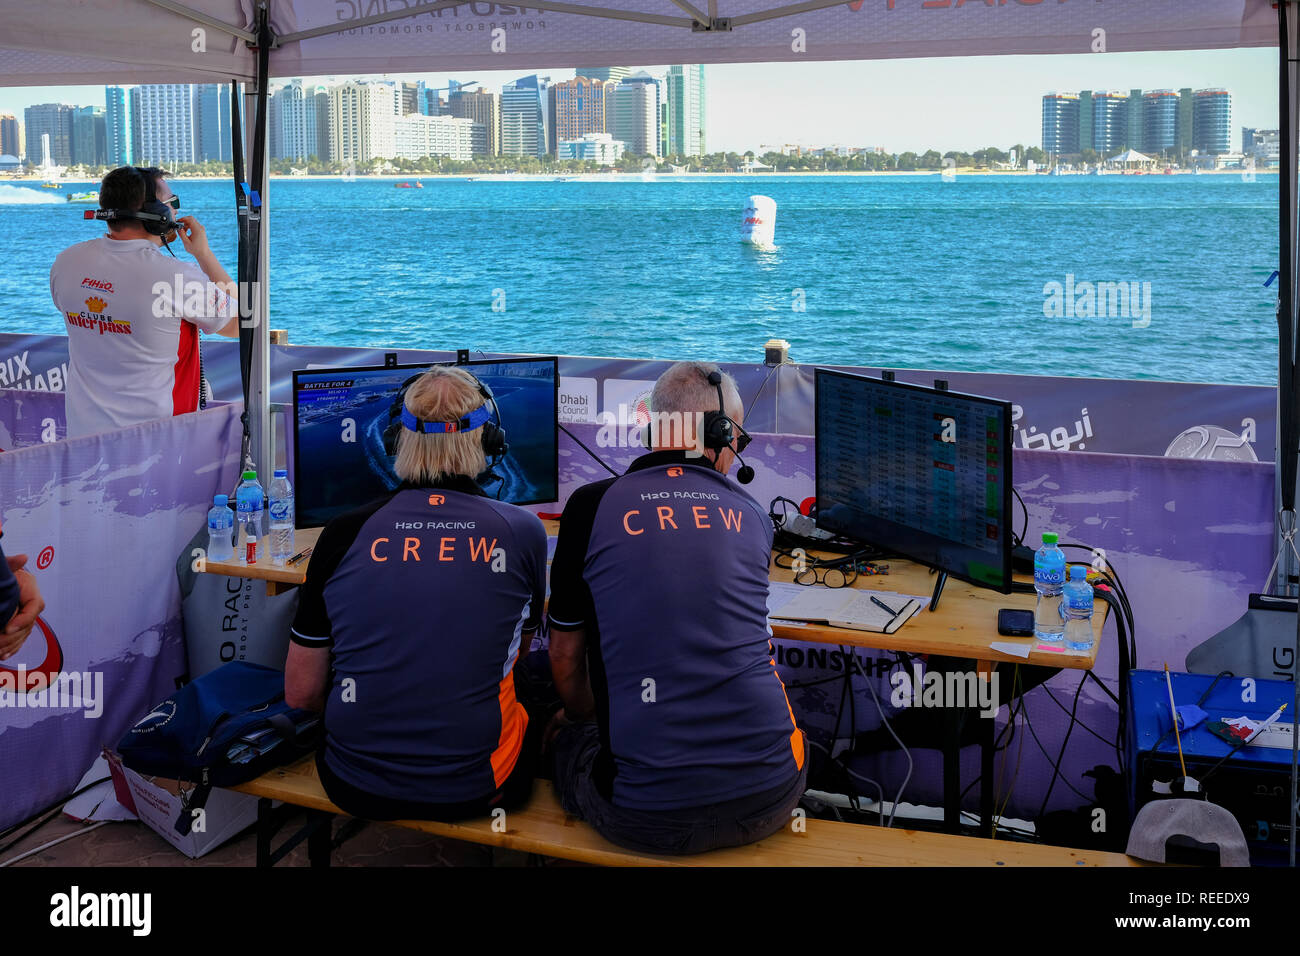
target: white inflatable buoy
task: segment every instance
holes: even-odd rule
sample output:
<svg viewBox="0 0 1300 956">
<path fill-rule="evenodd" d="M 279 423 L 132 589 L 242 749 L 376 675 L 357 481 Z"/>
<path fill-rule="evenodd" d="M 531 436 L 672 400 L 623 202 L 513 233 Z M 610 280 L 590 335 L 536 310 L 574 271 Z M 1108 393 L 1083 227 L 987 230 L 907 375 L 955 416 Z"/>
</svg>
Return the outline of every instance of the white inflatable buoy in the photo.
<svg viewBox="0 0 1300 956">
<path fill-rule="evenodd" d="M 763 248 L 774 248 L 774 239 L 776 203 L 771 197 L 756 195 L 748 198 L 741 226 L 741 241 Z"/>
</svg>

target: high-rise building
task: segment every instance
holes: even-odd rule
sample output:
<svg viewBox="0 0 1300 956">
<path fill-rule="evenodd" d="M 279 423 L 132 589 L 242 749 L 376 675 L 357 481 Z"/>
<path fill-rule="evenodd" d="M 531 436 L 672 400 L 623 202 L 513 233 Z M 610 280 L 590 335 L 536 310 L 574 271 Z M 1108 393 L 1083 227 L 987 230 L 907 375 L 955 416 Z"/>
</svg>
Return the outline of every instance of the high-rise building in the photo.
<svg viewBox="0 0 1300 956">
<path fill-rule="evenodd" d="M 1079 92 L 1079 120 L 1078 141 L 1080 151 L 1094 148 L 1092 90 L 1084 90 Z"/>
<path fill-rule="evenodd" d="M 1231 93 L 1224 88 L 1208 88 L 1195 91 L 1193 146 L 1203 154 L 1218 154 L 1231 152 Z"/>
<path fill-rule="evenodd" d="M 105 114 L 107 164 L 114 167 L 134 164 L 138 155 L 135 151 L 138 135 L 138 100 L 136 87 L 109 86 L 105 88 L 106 109 Z"/>
<path fill-rule="evenodd" d="M 615 165 L 623 154 L 624 143 L 615 140 L 607 133 L 588 133 L 573 140 L 562 140 L 557 143 L 557 158 L 593 161 L 603 165 Z"/>
<path fill-rule="evenodd" d="M 215 161 L 227 162 L 231 160 L 231 114 L 230 87 L 226 84 L 204 84 L 193 87 L 193 98 L 194 122 L 196 129 L 196 154 L 198 162 Z"/>
<path fill-rule="evenodd" d="M 440 156 L 455 160 L 467 161 L 473 157 L 474 126 L 481 126 L 470 119 L 450 116 L 429 116 L 413 113 L 394 120 L 395 158 L 415 160 L 431 156 Z"/>
<path fill-rule="evenodd" d="M 269 120 L 274 129 L 271 139 L 271 158 L 301 162 L 312 156 L 320 157 L 320 131 L 318 127 L 318 93 L 322 91 L 323 87 L 305 87 L 300 79 L 296 79 L 272 94 L 269 112 Z"/>
<path fill-rule="evenodd" d="M 1092 96 L 1093 137 L 1092 146 L 1104 160 L 1119 152 L 1125 145 L 1128 133 L 1128 111 L 1129 99 L 1126 93 L 1118 91 L 1095 91 Z"/>
<path fill-rule="evenodd" d="M 313 98 L 315 105 L 315 120 L 317 135 L 315 154 L 321 161 L 328 160 L 330 153 L 331 98 L 328 88 L 324 86 L 316 86 Z"/>
<path fill-rule="evenodd" d="M 104 112 L 92 106 L 73 107 L 71 147 L 72 165 L 101 166 L 106 164 L 106 128 Z"/>
<path fill-rule="evenodd" d="M 328 157 L 331 162 L 366 163 L 376 159 L 390 159 L 396 156 L 395 131 L 395 91 L 391 85 L 382 83 L 349 82 L 329 89 Z"/>
<path fill-rule="evenodd" d="M 25 155 L 25 149 L 23 124 L 13 114 L 0 114 L 0 154 L 9 155 L 21 160 Z"/>
<path fill-rule="evenodd" d="M 631 74 L 631 67 L 610 67 L 578 68 L 575 72 L 576 78 L 585 78 L 591 80 L 597 80 L 608 83 L 616 83 L 621 81 Z"/>
<path fill-rule="evenodd" d="M 606 108 L 607 84 L 600 80 L 591 80 L 585 77 L 577 78 L 552 84 L 549 89 L 550 120 L 548 134 L 548 152 L 555 153 L 555 144 L 560 140 L 576 140 L 589 133 L 602 133 L 606 131 Z"/>
<path fill-rule="evenodd" d="M 545 157 L 550 139 L 548 128 L 548 91 L 550 78 L 530 74 L 503 86 L 501 97 L 501 155 Z"/>
<path fill-rule="evenodd" d="M 661 156 L 660 120 L 663 96 L 661 82 L 641 70 L 606 91 L 606 129 L 616 141 L 624 142 L 624 153 L 636 156 Z"/>
<path fill-rule="evenodd" d="M 27 107 L 24 111 L 24 124 L 30 163 L 42 165 L 46 158 L 43 154 L 43 137 L 48 136 L 49 160 L 54 166 L 72 166 L 72 137 L 73 109 L 70 105 L 49 103 Z"/>
<path fill-rule="evenodd" d="M 1179 97 L 1178 114 L 1178 146 L 1180 155 L 1184 156 L 1193 148 L 1194 132 L 1195 102 L 1194 94 L 1191 88 L 1181 88 L 1178 93 Z"/>
<path fill-rule="evenodd" d="M 706 122 L 706 94 L 704 65 L 670 65 L 667 80 L 668 123 L 668 154 L 691 156 L 702 155 L 707 151 Z"/>
<path fill-rule="evenodd" d="M 198 162 L 199 153 L 199 131 L 195 122 L 194 87 L 187 84 L 157 84 L 139 86 L 141 141 L 139 164 L 165 166 L 169 164 Z"/>
<path fill-rule="evenodd" d="M 421 81 L 417 83 L 403 82 L 397 86 L 397 115 L 424 114 L 420 101 L 424 92 L 424 83 Z"/>
<path fill-rule="evenodd" d="M 1046 152 L 1057 156 L 1077 154 L 1080 150 L 1079 133 L 1079 122 L 1080 102 L 1078 94 L 1050 92 L 1042 97 L 1042 149 Z"/>
<path fill-rule="evenodd" d="M 1127 125 L 1122 146 L 1139 151 L 1144 151 L 1143 104 L 1143 91 L 1139 89 L 1131 89 L 1128 94 L 1126 109 Z"/>
<path fill-rule="evenodd" d="M 1276 129 L 1259 129 L 1242 127 L 1242 156 L 1253 158 L 1256 166 L 1262 168 L 1277 166 L 1280 160 L 1280 131 Z"/>
<path fill-rule="evenodd" d="M 474 156 L 496 156 L 501 154 L 501 99 L 500 94 L 484 90 L 472 91 L 459 89 L 449 94 L 447 108 L 451 116 L 469 119 L 482 127 L 480 135 L 475 137 Z"/>
<path fill-rule="evenodd" d="M 1143 134 L 1141 151 L 1154 156 L 1177 153 L 1179 145 L 1179 95 L 1171 89 L 1149 91 L 1143 94 L 1142 101 Z"/>
</svg>

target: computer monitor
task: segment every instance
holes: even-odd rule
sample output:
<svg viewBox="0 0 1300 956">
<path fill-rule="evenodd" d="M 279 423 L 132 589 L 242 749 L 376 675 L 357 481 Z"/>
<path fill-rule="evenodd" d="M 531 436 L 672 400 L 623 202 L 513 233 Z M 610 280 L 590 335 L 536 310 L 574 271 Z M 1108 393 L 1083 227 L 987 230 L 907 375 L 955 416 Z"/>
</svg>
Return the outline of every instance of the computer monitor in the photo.
<svg viewBox="0 0 1300 956">
<path fill-rule="evenodd" d="M 946 574 L 1007 593 L 1011 588 L 1011 402 L 818 368 L 815 372 L 816 470 L 817 526 L 936 568 L 941 573 L 934 602 Z"/>
<path fill-rule="evenodd" d="M 403 428 L 400 421 L 403 388 L 432 366 L 428 364 L 329 368 L 293 372 L 296 527 L 320 527 L 332 518 L 395 489 L 400 482 L 394 471 L 396 440 Z M 489 496 L 517 504 L 552 502 L 558 499 L 558 452 L 557 433 L 558 359 L 554 357 L 471 361 L 464 365 L 494 393 L 509 448 L 505 457 L 477 481 Z"/>
</svg>

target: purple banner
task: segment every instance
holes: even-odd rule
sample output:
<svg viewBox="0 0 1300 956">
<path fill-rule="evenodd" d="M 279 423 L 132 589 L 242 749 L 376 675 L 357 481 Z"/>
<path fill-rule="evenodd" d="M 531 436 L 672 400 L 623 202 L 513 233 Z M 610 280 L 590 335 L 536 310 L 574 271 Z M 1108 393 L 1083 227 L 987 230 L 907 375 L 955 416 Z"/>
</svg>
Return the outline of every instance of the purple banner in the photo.
<svg viewBox="0 0 1300 956">
<path fill-rule="evenodd" d="M 0 455 L 0 497 L 7 554 L 27 553 L 47 606 L 36 628 L 18 654 L 0 665 L 0 764 L 6 768 L 0 794 L 0 829 L 20 820 L 70 792 L 103 747 L 115 745 L 127 728 L 170 691 L 186 670 L 175 565 L 180 550 L 201 525 L 213 494 L 231 487 L 237 470 L 240 436 L 238 408 L 228 406 L 79 439 L 40 444 Z M 53 682 L 43 690 L 26 682 L 38 673 Z"/>
<path fill-rule="evenodd" d="M 1271 387 L 912 370 L 898 370 L 897 380 L 930 386 L 937 379 L 947 380 L 952 390 L 1012 401 L 1015 448 L 1038 450 L 1066 450 L 1239 461 L 1273 461 L 1276 424 L 1275 389 Z M 565 356 L 560 358 L 562 422 L 598 422 L 602 413 L 617 415 L 620 404 L 631 409 L 647 399 L 654 379 L 672 363 L 667 361 Z M 808 435 L 814 432 L 814 367 L 794 365 L 776 367 L 727 363 L 722 366 L 736 378 L 746 409 L 746 428 L 751 431 Z M 390 353 L 403 365 L 454 360 L 453 351 L 403 350 L 310 346 L 271 346 L 271 401 L 289 405 L 293 370 L 338 365 L 382 365 Z M 65 336 L 0 335 L 0 388 L 8 381 L 33 391 L 60 391 L 66 378 L 67 344 Z M 204 368 L 218 400 L 239 401 L 241 396 L 237 342 L 226 340 L 204 340 Z M 881 369 L 835 366 L 847 371 L 878 377 Z M 499 357 L 475 352 L 474 359 Z"/>
</svg>

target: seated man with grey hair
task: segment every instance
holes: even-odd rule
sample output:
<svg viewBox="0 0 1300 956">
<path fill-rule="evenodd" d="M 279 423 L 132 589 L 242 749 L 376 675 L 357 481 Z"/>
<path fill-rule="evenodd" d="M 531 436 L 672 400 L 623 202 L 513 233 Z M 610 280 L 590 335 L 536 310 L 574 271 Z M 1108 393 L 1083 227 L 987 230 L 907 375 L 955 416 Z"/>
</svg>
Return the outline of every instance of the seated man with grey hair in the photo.
<svg viewBox="0 0 1300 956">
<path fill-rule="evenodd" d="M 286 699 L 294 707 L 324 711 L 325 736 L 316 762 L 325 792 L 342 810 L 365 819 L 461 819 L 519 806 L 530 796 L 543 720 L 527 712 L 516 695 L 516 676 L 528 680 L 519 665 L 541 620 L 545 590 L 546 536 L 539 518 L 519 507 L 487 498 L 474 479 L 487 470 L 484 434 L 494 428 L 487 390 L 464 368 L 434 367 L 406 390 L 395 468 L 403 483 L 391 494 L 332 520 L 324 528 L 312 556 L 293 625 L 285 673 Z"/>
<path fill-rule="evenodd" d="M 749 439 L 741 427 L 743 408 L 733 380 L 711 364 L 684 361 L 661 375 L 652 393 L 652 451 L 636 459 L 624 476 L 586 485 L 573 493 L 565 508 L 552 566 L 549 614 L 551 672 L 566 707 L 554 745 L 556 786 L 567 812 L 584 818 L 613 843 L 648 853 L 691 853 L 757 841 L 788 825 L 806 785 L 805 745 L 775 667 L 767 617 L 768 574 L 773 528 L 766 512 L 725 475 Z"/>
</svg>

